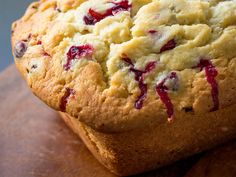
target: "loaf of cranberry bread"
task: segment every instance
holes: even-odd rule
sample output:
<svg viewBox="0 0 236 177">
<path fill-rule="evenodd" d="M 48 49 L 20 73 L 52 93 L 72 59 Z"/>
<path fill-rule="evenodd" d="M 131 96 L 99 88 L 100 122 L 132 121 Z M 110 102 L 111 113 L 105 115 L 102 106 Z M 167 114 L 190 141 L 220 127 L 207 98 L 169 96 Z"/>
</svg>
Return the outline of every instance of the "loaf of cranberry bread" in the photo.
<svg viewBox="0 0 236 177">
<path fill-rule="evenodd" d="M 81 136 L 90 149 L 101 162 L 115 173 L 122 175 L 128 175 L 138 173 L 164 165 L 212 147 L 229 139 L 236 137 L 236 11 L 236 0 L 107 0 L 42 0 L 30 5 L 24 16 L 12 25 L 12 47 L 16 65 L 34 94 L 55 110 L 64 112 L 63 117 L 68 124 Z"/>
</svg>

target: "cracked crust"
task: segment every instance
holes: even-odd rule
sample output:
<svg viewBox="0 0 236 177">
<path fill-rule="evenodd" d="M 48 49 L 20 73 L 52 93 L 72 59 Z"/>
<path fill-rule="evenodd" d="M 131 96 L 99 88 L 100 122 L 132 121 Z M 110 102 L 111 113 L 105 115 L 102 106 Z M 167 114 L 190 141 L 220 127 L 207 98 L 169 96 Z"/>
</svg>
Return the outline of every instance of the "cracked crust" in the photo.
<svg viewBox="0 0 236 177">
<path fill-rule="evenodd" d="M 151 125 L 156 125 L 166 123 L 168 118 L 165 106 L 155 90 L 156 84 L 162 80 L 168 73 L 173 71 L 177 73 L 179 81 L 177 90 L 167 92 L 174 107 L 174 119 L 183 119 L 182 115 L 198 115 L 203 113 L 207 116 L 214 105 L 212 97 L 212 89 L 206 78 L 205 72 L 195 68 L 202 58 L 211 61 L 218 73 L 215 78 L 218 86 L 219 110 L 236 104 L 236 9 L 236 1 L 198 0 L 130 0 L 131 10 L 124 10 L 105 18 L 93 25 L 86 25 L 82 19 L 88 14 L 88 9 L 92 7 L 97 11 L 102 13 L 112 5 L 105 0 L 42 0 L 31 5 L 24 16 L 12 25 L 12 38 L 13 54 L 18 41 L 25 41 L 27 45 L 27 50 L 21 58 L 15 57 L 15 63 L 35 95 L 41 99 L 51 107 L 57 110 L 61 110 L 62 101 L 66 104 L 65 112 L 94 128 L 100 131 L 111 132 L 120 132 Z M 157 67 L 145 76 L 144 81 L 148 88 L 147 95 L 143 103 L 142 109 L 136 109 L 134 105 L 140 94 L 139 85 L 130 69 L 122 59 L 124 55 L 132 60 L 136 68 L 142 71 L 149 62 L 157 62 Z M 67 54 L 71 46 L 90 44 L 95 50 L 89 59 L 84 58 L 73 61 L 68 71 L 63 67 L 67 60 Z M 174 39 L 176 46 L 162 52 L 163 46 Z M 75 94 L 65 97 L 67 89 L 72 89 Z"/>
</svg>

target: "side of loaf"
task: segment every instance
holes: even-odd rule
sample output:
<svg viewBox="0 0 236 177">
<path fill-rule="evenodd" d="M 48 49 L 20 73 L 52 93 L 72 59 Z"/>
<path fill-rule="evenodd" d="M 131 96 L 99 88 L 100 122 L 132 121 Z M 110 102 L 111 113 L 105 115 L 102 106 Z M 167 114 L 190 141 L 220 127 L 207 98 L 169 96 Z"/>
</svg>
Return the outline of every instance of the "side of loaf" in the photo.
<svg viewBox="0 0 236 177">
<path fill-rule="evenodd" d="M 173 124 L 164 124 L 157 126 L 146 127 L 145 129 L 139 129 L 131 131 L 119 133 L 105 133 L 99 132 L 65 113 L 60 113 L 62 117 L 68 126 L 71 127 L 74 132 L 79 135 L 84 142 L 97 159 L 105 166 L 114 173 L 123 176 L 131 175 L 154 169 L 166 165 L 194 154 L 211 148 L 219 144 L 227 141 L 236 137 L 235 129 L 236 125 L 236 121 L 234 112 L 236 108 L 236 104 L 225 109 L 205 115 L 195 116 L 184 116 L 183 119 L 179 119 Z"/>
</svg>

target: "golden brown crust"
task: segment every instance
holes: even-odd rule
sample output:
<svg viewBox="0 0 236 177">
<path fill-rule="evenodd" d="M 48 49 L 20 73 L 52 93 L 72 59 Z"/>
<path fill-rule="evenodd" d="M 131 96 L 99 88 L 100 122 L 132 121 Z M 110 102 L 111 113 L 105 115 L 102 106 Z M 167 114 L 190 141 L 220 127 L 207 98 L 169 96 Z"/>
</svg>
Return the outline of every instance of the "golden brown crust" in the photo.
<svg viewBox="0 0 236 177">
<path fill-rule="evenodd" d="M 96 158 L 110 170 L 114 173 L 125 176 L 135 174 L 157 168 L 158 167 L 169 164 L 178 160 L 200 152 L 206 150 L 236 137 L 235 132 L 236 121 L 234 111 L 236 107 L 235 105 L 210 114 L 206 117 L 204 115 L 196 116 L 188 115 L 182 119 L 178 119 L 172 124 L 168 124 L 152 125 L 149 127 L 138 129 L 132 131 L 120 133 L 102 133 L 95 130 L 74 118 L 70 117 L 64 113 L 60 114 L 69 127 L 71 127 L 74 132 L 79 135 Z"/>
<path fill-rule="evenodd" d="M 202 0 L 194 6 L 193 12 L 185 11 L 187 7 L 193 7 L 184 0 L 179 0 L 178 3 L 184 5 L 180 7 L 170 0 L 151 3 L 151 0 L 132 1 L 134 9 L 131 16 L 127 11 L 102 21 L 94 27 L 83 25 L 81 21 L 77 19 L 82 13 L 85 6 L 86 0 L 42 0 L 31 5 L 22 19 L 13 24 L 12 45 L 14 49 L 18 41 L 27 40 L 28 49 L 22 58 L 15 58 L 16 65 L 36 96 L 37 96 L 54 109 L 61 110 L 62 99 L 68 87 L 76 92 L 66 103 L 66 112 L 99 131 L 112 132 L 120 132 L 147 126 L 163 124 L 167 122 L 166 108 L 155 91 L 155 82 L 163 72 L 176 71 L 180 79 L 180 89 L 176 92 L 171 92 L 169 96 L 174 105 L 175 119 L 183 119 L 190 115 L 210 114 L 210 110 L 214 106 L 211 93 L 212 89 L 206 78 L 205 72 L 192 68 L 192 64 L 198 61 L 193 58 L 196 54 L 198 59 L 203 54 L 210 58 L 218 73 L 216 79 L 219 89 L 220 110 L 236 103 L 236 54 L 234 49 L 236 44 L 236 29 L 233 14 L 218 19 L 218 12 L 222 5 L 230 9 L 230 2 L 219 3 L 215 1 L 210 4 Z M 141 110 L 135 109 L 134 104 L 140 94 L 138 85 L 128 67 L 117 57 L 124 53 L 135 61 L 138 68 L 144 68 L 144 65 L 154 57 L 157 62 L 163 62 L 146 81 L 148 85 L 148 95 Z M 95 48 L 94 60 L 82 61 L 75 64 L 74 68 L 67 72 L 63 67 L 68 47 L 79 42 L 86 43 L 91 42 Z M 159 55 L 155 53 L 160 44 L 150 42 L 150 37 L 145 32 L 150 25 L 156 26 L 161 31 L 167 31 L 170 36 L 176 35 L 181 45 L 175 49 Z M 172 14 L 175 18 L 165 19 L 165 17 L 159 21 L 150 21 L 145 25 L 145 17 L 151 14 L 152 10 L 158 9 L 161 13 L 169 9 L 164 6 L 166 2 L 174 4 Z M 114 23 L 115 28 L 107 29 L 106 27 Z M 178 8 L 182 8 L 182 12 L 178 14 Z M 103 1 L 93 1 L 98 4 Z M 163 23 L 168 25 L 162 28 Z"/>
</svg>

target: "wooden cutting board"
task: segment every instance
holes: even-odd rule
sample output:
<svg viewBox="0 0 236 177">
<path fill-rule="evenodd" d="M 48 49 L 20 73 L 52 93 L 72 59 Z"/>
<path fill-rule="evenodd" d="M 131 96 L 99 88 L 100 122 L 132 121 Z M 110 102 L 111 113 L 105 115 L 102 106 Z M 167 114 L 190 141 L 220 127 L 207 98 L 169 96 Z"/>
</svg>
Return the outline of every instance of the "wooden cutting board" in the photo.
<svg viewBox="0 0 236 177">
<path fill-rule="evenodd" d="M 69 130 L 56 112 L 46 106 L 31 93 L 24 82 L 20 77 L 14 66 L 11 66 L 0 74 L 0 177 L 116 177 L 100 165 L 90 153 L 79 138 Z M 168 167 L 137 176 L 142 177 L 183 177 L 186 173 L 196 161 L 199 157 L 196 157 L 180 162 Z"/>
<path fill-rule="evenodd" d="M 199 161 L 188 173 L 185 177 L 236 177 L 236 141 L 235 141 L 228 144 L 218 148 L 210 152 L 200 160 Z"/>
</svg>

